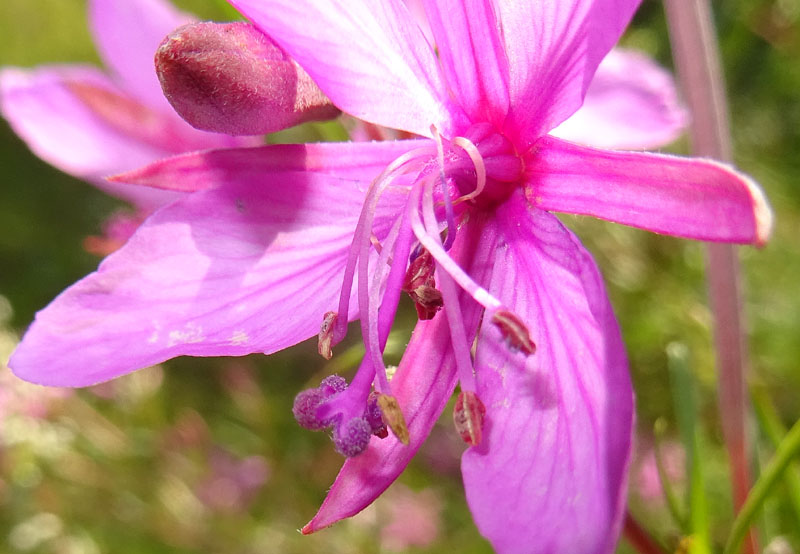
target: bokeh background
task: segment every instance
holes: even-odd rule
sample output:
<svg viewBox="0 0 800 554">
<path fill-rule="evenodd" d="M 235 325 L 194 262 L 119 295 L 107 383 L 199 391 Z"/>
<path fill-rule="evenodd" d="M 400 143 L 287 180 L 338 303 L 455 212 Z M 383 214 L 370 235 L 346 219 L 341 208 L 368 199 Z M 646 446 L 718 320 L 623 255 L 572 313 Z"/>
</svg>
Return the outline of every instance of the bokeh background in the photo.
<svg viewBox="0 0 800 554">
<path fill-rule="evenodd" d="M 405 474 L 376 504 L 357 517 L 308 538 L 296 532 L 314 513 L 342 463 L 326 436 L 298 428 L 290 413 L 294 394 L 333 371 L 347 375 L 359 358 L 358 344 L 326 363 L 315 353 L 315 344 L 305 343 L 276 355 L 229 359 L 178 359 L 95 388 L 76 391 L 40 388 L 22 383 L 0 366 L 0 551 L 15 553 L 211 553 L 492 552 L 473 526 L 460 486 L 459 457 L 464 446 L 452 428 L 449 409 Z M 800 416 L 800 76 L 800 0 L 729 0 L 713 3 L 729 92 L 737 165 L 761 182 L 774 208 L 777 223 L 772 241 L 765 249 L 741 248 L 752 365 L 749 382 L 760 413 L 751 426 L 755 470 L 770 458 L 777 437 Z M 638 402 L 637 458 L 631 478 L 631 513 L 672 551 L 682 535 L 666 507 L 653 458 L 654 426 L 660 420 L 661 460 L 680 500 L 687 490 L 685 458 L 676 421 L 675 396 L 694 394 L 705 507 L 711 539 L 716 546 L 723 544 L 732 520 L 727 463 L 717 411 L 716 382 L 704 277 L 703 244 L 659 236 L 572 215 L 563 219 L 585 240 L 605 274 L 628 347 Z M 86 237 L 100 235 L 103 219 L 125 205 L 39 161 L 0 120 L 0 364 L 4 363 L 35 311 L 98 264 L 99 258 L 85 250 Z M 32 66 L 43 63 L 99 62 L 86 25 L 84 0 L 1 0 L 0 5 L 0 65 Z M 760 540 L 775 552 L 800 552 L 800 482 L 793 467 L 758 518 Z M 646 51 L 668 67 L 672 63 L 661 2 L 645 0 L 623 44 Z M 225 20 L 232 14 L 220 1 L 176 0 L 176 4 L 207 19 Z M 313 140 L 337 135 L 336 127 L 308 125 L 270 140 Z M 406 305 L 388 356 L 398 358 L 414 320 Z M 689 369 L 689 387 L 669 378 L 683 359 Z M 683 139 L 668 149 L 681 154 L 689 147 Z"/>
</svg>

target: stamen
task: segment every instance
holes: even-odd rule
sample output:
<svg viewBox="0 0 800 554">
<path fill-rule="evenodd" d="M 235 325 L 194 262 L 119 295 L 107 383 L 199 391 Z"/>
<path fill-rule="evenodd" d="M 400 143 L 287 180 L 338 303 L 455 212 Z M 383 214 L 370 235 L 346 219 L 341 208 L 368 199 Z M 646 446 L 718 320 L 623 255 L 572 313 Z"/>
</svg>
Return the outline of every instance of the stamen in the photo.
<svg viewBox="0 0 800 554">
<path fill-rule="evenodd" d="M 411 150 L 400 156 L 387 166 L 375 180 L 370 184 L 354 234 L 350 249 L 344 274 L 338 309 L 338 318 L 335 323 L 332 341 L 333 346 L 344 338 L 347 326 L 350 296 L 357 263 L 364 242 L 368 242 L 372 231 L 375 209 L 382 193 L 392 180 L 393 174 L 401 169 L 412 161 L 433 154 L 431 147 L 427 146 Z"/>
<path fill-rule="evenodd" d="M 453 281 L 446 271 L 439 271 L 439 279 L 446 316 L 450 331 L 452 346 L 462 388 L 474 391 L 475 387 L 472 362 L 457 291 Z M 423 216 L 429 232 L 437 227 L 433 206 L 432 189 L 426 185 L 423 198 Z M 434 240 L 440 242 L 439 233 L 435 233 Z"/>
<path fill-rule="evenodd" d="M 386 424 L 384 423 L 381 410 L 378 404 L 378 399 L 380 395 L 376 390 L 370 393 L 367 403 L 367 409 L 365 415 L 367 421 L 370 425 L 372 429 L 372 433 L 382 439 L 388 437 L 388 432 Z"/>
<path fill-rule="evenodd" d="M 318 351 L 320 355 L 327 360 L 330 360 L 332 356 L 332 343 L 334 326 L 338 316 L 337 312 L 330 311 L 324 315 L 323 320 L 318 337 Z"/>
<path fill-rule="evenodd" d="M 505 309 L 502 309 L 495 312 L 492 316 L 492 321 L 499 329 L 510 349 L 514 351 L 521 351 L 527 355 L 535 354 L 536 346 L 530 336 L 529 330 L 517 315 Z"/>
<path fill-rule="evenodd" d="M 408 445 L 410 438 L 409 433 L 405 419 L 396 398 L 386 394 L 380 394 L 377 399 L 377 402 L 381 412 L 383 421 L 392 431 L 393 433 L 402 444 Z"/>
<path fill-rule="evenodd" d="M 440 267 L 452 277 L 459 286 L 472 296 L 474 300 L 488 310 L 494 311 L 502 307 L 502 303 L 485 289 L 476 283 L 450 257 L 438 241 L 438 233 L 435 238 L 428 233 L 422 223 L 420 216 L 415 206 L 419 204 L 420 191 L 416 190 L 416 202 L 410 202 L 409 216 L 413 232 L 417 239 L 430 253 Z M 415 186 L 415 189 L 420 189 L 420 186 Z M 414 188 L 411 195 L 414 196 Z"/>
<path fill-rule="evenodd" d="M 433 318 L 442 306 L 442 295 L 435 287 L 434 271 L 435 267 L 433 259 L 428 250 L 425 251 L 410 264 L 403 285 L 403 289 L 414 301 L 419 320 L 429 320 Z"/>
<path fill-rule="evenodd" d="M 482 402 L 474 392 L 470 391 L 462 391 L 457 398 L 454 408 L 453 418 L 456 429 L 466 444 L 472 446 L 476 446 L 480 444 L 482 440 L 482 432 L 486 410 Z"/>
</svg>

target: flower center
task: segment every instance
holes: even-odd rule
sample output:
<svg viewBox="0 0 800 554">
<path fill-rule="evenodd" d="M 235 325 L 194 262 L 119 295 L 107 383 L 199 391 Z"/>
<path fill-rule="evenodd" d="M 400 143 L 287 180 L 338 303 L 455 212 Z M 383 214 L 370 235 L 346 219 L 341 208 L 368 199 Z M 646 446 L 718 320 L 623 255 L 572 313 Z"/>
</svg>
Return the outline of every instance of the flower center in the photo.
<svg viewBox="0 0 800 554">
<path fill-rule="evenodd" d="M 410 151 L 393 161 L 372 183 L 367 193 L 348 256 L 338 309 L 324 314 L 319 337 L 319 351 L 326 359 L 331 357 L 333 347 L 345 337 L 352 289 L 355 282 L 365 356 L 350 386 L 331 387 L 326 385 L 300 393 L 295 402 L 295 415 L 301 425 L 311 429 L 332 428 L 334 442 L 338 451 L 347 456 L 357 455 L 366 448 L 372 435 L 385 436 L 387 426 L 401 442 L 408 444 L 409 437 L 402 408 L 392 394 L 383 357 L 383 352 L 402 291 L 407 292 L 414 302 L 420 319 L 446 317 L 462 392 L 467 395 L 468 403 L 461 402 L 456 424 L 460 434 L 473 446 L 480 441 L 483 418 L 482 405 L 475 392 L 475 378 L 468 334 L 464 326 L 458 288 L 462 289 L 484 309 L 484 320 L 497 326 L 512 349 L 529 356 L 535 349 L 524 322 L 468 275 L 448 253 L 467 214 L 472 210 L 490 209 L 507 198 L 519 181 L 523 167 L 510 142 L 486 124 L 472 126 L 463 136 L 445 141 L 433 127 L 434 140 L 428 145 Z M 407 192 L 406 206 L 389 231 L 378 237 L 373 224 L 382 194 L 389 186 L 403 187 Z"/>
</svg>

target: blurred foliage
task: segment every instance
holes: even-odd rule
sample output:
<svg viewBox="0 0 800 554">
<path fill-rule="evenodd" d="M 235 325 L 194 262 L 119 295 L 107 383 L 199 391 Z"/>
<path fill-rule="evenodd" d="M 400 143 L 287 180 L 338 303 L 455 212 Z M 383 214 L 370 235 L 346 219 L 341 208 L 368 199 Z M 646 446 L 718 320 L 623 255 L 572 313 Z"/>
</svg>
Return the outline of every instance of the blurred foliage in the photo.
<svg viewBox="0 0 800 554">
<path fill-rule="evenodd" d="M 3 370 L 0 374 L 0 407 L 23 406 L 0 425 L 0 551 L 41 553 L 280 552 L 374 552 L 402 548 L 390 538 L 392 524 L 421 530 L 427 520 L 436 530 L 427 546 L 407 547 L 408 552 L 486 553 L 492 551 L 476 532 L 464 502 L 458 459 L 462 447 L 446 414 L 399 484 L 362 515 L 309 538 L 294 532 L 314 514 L 342 461 L 323 434 L 302 431 L 290 416 L 295 393 L 334 369 L 320 361 L 312 346 L 302 345 L 275 356 L 240 359 L 180 359 L 90 390 L 54 392 L 20 383 Z M 773 239 L 765 249 L 742 248 L 752 364 L 751 382 L 772 404 L 771 421 L 787 428 L 800 417 L 800 340 L 800 254 L 796 245 L 800 232 L 800 27 L 800 0 L 729 0 L 714 4 L 728 86 L 737 164 L 763 184 L 777 216 Z M 631 478 L 631 512 L 657 537 L 674 550 L 681 536 L 653 481 L 652 428 L 658 418 L 666 420 L 671 442 L 661 449 L 666 472 L 679 496 L 688 491 L 670 389 L 666 346 L 676 341 L 688 350 L 699 415 L 694 432 L 700 441 L 711 541 L 718 549 L 725 542 L 732 520 L 725 451 L 716 410 L 716 387 L 704 277 L 703 245 L 570 215 L 564 220 L 584 238 L 605 274 L 627 343 L 638 402 L 638 455 Z M 81 248 L 83 237 L 100 233 L 100 224 L 120 203 L 40 162 L 0 121 L 0 296 L 0 360 L 4 361 L 35 312 L 69 284 L 95 268 L 98 260 Z M 86 25 L 84 0 L 3 0 L 0 4 L 0 65 L 82 62 L 98 63 Z M 800 526 L 789 494 L 780 483 L 761 522 L 760 540 L 800 551 Z M 669 46 L 660 2 L 646 0 L 623 43 L 644 50 L 669 66 Z M 175 3 L 208 19 L 223 19 L 227 12 L 221 2 L 185 0 Z M 776 446 L 754 423 L 758 462 L 769 460 Z M 674 145 L 674 151 L 686 152 L 685 141 Z M 409 332 L 411 317 L 398 327 Z M 395 340 L 395 357 L 405 339 Z"/>
</svg>

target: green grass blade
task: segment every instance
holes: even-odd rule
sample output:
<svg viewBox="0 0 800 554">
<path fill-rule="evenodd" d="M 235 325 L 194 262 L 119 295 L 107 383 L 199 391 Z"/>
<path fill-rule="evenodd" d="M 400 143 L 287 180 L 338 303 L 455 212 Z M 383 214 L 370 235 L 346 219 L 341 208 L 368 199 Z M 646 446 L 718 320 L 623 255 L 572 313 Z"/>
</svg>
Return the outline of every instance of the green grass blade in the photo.
<svg viewBox="0 0 800 554">
<path fill-rule="evenodd" d="M 696 412 L 694 397 L 694 385 L 688 362 L 689 356 L 688 348 L 684 344 L 672 343 L 667 348 L 668 365 L 675 412 L 679 430 L 686 453 L 689 476 L 689 528 L 692 538 L 689 549 L 690 554 L 711 554 L 711 548 L 708 509 L 705 488 L 705 480 L 700 442 L 695 424 Z"/>
<path fill-rule="evenodd" d="M 722 554 L 734 554 L 738 552 L 742 542 L 753 520 L 759 512 L 775 484 L 783 477 L 793 458 L 800 453 L 800 420 L 794 424 L 792 428 L 778 446 L 775 454 L 753 486 L 743 506 L 735 520 L 729 537 Z"/>
<path fill-rule="evenodd" d="M 754 389 L 752 393 L 752 400 L 759 426 L 776 449 L 784 438 L 787 432 L 778 415 L 772 403 L 764 390 Z M 800 530 L 800 475 L 796 464 L 792 464 L 791 468 L 787 469 L 784 479 L 789 500 L 792 507 L 796 527 Z"/>
</svg>

